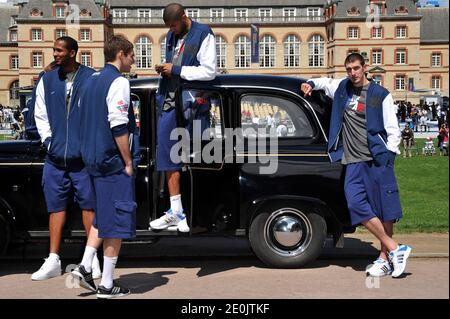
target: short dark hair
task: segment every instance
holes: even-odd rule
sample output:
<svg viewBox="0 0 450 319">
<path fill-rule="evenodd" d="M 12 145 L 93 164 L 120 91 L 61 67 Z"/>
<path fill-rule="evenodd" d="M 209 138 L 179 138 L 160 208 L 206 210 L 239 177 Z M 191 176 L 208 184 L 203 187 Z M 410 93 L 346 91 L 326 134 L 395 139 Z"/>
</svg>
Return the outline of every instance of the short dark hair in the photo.
<svg viewBox="0 0 450 319">
<path fill-rule="evenodd" d="M 363 56 L 359 53 L 355 52 L 348 55 L 345 60 L 344 66 L 345 66 L 350 63 L 352 63 L 356 61 L 360 61 L 361 65 L 364 66 L 365 64 L 365 60 Z"/>
<path fill-rule="evenodd" d="M 170 22 L 180 20 L 185 13 L 184 8 L 181 4 L 177 3 L 169 3 L 165 8 L 163 14 L 163 18 L 164 22 Z"/>
<path fill-rule="evenodd" d="M 109 38 L 104 47 L 104 51 L 105 61 L 108 62 L 113 62 L 116 58 L 117 53 L 121 51 L 123 51 L 125 55 L 128 55 L 133 49 L 133 44 L 123 36 L 121 35 L 115 35 L 110 38 Z"/>
<path fill-rule="evenodd" d="M 63 41 L 65 44 L 65 48 L 70 51 L 73 50 L 74 50 L 76 54 L 78 51 L 78 44 L 76 40 L 71 37 L 67 36 L 64 36 L 57 38 L 56 41 Z"/>
</svg>

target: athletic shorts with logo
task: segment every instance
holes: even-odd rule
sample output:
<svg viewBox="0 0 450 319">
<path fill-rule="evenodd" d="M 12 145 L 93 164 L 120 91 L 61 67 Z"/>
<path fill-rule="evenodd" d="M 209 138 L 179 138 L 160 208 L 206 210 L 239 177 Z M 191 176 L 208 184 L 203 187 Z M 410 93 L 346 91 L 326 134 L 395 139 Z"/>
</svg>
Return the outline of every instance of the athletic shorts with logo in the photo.
<svg viewBox="0 0 450 319">
<path fill-rule="evenodd" d="M 45 160 L 42 181 L 43 190 L 47 206 L 48 213 L 63 211 L 66 210 L 70 200 L 72 200 L 72 194 L 74 194 L 74 198 L 82 210 L 90 210 L 94 209 L 96 204 L 95 199 L 95 194 L 92 180 L 85 167 L 80 165 L 76 165 L 66 168 L 59 167 Z"/>
</svg>

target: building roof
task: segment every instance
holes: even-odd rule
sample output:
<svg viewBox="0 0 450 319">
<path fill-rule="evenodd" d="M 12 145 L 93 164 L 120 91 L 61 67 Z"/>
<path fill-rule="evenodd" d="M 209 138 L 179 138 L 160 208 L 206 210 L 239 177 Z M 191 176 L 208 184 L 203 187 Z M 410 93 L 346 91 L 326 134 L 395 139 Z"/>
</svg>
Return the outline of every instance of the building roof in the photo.
<svg viewBox="0 0 450 319">
<path fill-rule="evenodd" d="M 182 1 L 183 7 L 194 7 L 198 8 L 205 7 L 209 8 L 210 7 L 274 7 L 276 6 L 280 7 L 293 6 L 291 7 L 323 6 L 326 0 L 281 0 L 277 1 L 269 0 L 249 1 L 243 0 L 217 0 L 212 3 L 204 0 L 186 0 Z M 171 2 L 160 0 L 155 0 L 151 1 L 145 0 L 110 0 L 109 3 L 111 8 L 140 7 L 144 8 L 147 7 L 164 7 Z"/>
<path fill-rule="evenodd" d="M 53 15 L 53 1 L 49 0 L 29 0 L 24 5 L 18 18 L 21 19 L 46 19 L 44 20 L 52 19 L 56 19 Z M 95 2 L 94 0 L 69 0 L 65 1 L 62 1 L 62 3 L 67 3 L 78 6 L 80 10 L 86 9 L 90 14 L 89 18 L 85 19 L 103 19 L 99 6 Z M 41 11 L 42 14 L 38 17 L 31 17 L 30 14 L 33 9 L 37 9 Z M 84 19 L 83 16 L 79 18 Z"/>
<path fill-rule="evenodd" d="M 14 6 L 10 4 L 2 4 L 4 3 L 0 4 L 0 43 L 7 42 L 9 42 L 9 34 L 8 30 L 11 25 L 11 16 L 17 15 L 19 11 L 17 6 Z"/>
<path fill-rule="evenodd" d="M 425 43 L 442 42 L 449 42 L 449 7 L 427 7 L 425 8 L 419 8 L 418 11 L 422 15 L 421 24 L 421 42 Z"/>
<path fill-rule="evenodd" d="M 348 17 L 347 11 L 353 7 L 357 8 L 360 14 L 358 18 L 364 17 L 364 18 L 368 16 L 368 10 L 366 11 L 368 4 L 368 0 L 354 0 L 336 1 L 332 1 L 337 4 L 336 17 Z M 417 9 L 414 0 L 398 0 L 394 1 L 386 1 L 386 11 L 385 16 L 395 16 L 395 10 L 402 6 L 406 8 L 408 12 L 408 16 L 417 16 Z"/>
</svg>

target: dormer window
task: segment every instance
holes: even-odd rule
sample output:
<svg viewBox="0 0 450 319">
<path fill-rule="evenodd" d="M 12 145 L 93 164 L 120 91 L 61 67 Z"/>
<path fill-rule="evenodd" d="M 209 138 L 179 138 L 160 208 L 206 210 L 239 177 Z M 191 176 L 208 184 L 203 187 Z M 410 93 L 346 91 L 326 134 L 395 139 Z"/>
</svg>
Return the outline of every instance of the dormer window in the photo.
<svg viewBox="0 0 450 319">
<path fill-rule="evenodd" d="M 33 8 L 30 13 L 30 16 L 35 17 L 43 16 L 42 15 L 41 9 L 40 11 L 38 8 Z"/>
<path fill-rule="evenodd" d="M 55 9 L 55 17 L 58 18 L 65 18 L 65 6 L 56 6 Z"/>
<path fill-rule="evenodd" d="M 80 16 L 85 17 L 90 16 L 91 14 L 87 9 L 83 9 L 81 10 L 80 11 Z"/>
<path fill-rule="evenodd" d="M 404 14 L 408 14 L 408 10 L 405 6 L 401 6 L 395 9 L 395 14 L 400 15 Z"/>
<path fill-rule="evenodd" d="M 360 14 L 360 10 L 356 7 L 352 7 L 347 10 L 347 15 L 352 16 L 359 16 Z"/>
</svg>

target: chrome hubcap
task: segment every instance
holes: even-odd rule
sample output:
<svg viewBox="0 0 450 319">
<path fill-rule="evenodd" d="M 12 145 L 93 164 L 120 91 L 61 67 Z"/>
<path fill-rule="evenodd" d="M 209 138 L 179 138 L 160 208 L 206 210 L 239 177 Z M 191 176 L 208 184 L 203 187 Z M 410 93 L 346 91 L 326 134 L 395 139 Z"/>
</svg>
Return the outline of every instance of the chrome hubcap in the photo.
<svg viewBox="0 0 450 319">
<path fill-rule="evenodd" d="M 269 247 L 276 253 L 282 256 L 286 256 L 293 257 L 302 253 L 310 244 L 312 236 L 312 227 L 306 215 L 302 212 L 293 208 L 283 208 L 272 213 L 266 222 L 264 232 L 264 238 Z"/>
</svg>

